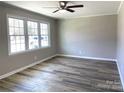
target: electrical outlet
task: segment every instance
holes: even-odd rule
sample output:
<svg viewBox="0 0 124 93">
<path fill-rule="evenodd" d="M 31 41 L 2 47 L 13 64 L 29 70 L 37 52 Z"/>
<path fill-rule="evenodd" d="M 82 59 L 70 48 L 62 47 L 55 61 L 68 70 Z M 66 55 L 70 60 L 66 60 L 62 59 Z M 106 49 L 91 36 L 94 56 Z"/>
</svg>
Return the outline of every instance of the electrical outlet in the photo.
<svg viewBox="0 0 124 93">
<path fill-rule="evenodd" d="M 34 60 L 37 60 L 37 56 L 34 56 Z"/>
</svg>

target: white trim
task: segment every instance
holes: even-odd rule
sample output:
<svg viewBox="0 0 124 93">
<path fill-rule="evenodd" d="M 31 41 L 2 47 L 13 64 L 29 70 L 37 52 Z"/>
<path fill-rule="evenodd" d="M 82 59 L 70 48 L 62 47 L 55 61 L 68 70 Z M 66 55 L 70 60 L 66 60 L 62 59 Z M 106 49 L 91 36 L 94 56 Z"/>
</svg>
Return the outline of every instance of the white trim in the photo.
<svg viewBox="0 0 124 93">
<path fill-rule="evenodd" d="M 39 18 L 39 20 L 26 17 L 22 17 L 17 15 L 8 14 L 6 15 L 7 25 L 7 31 L 8 45 L 8 54 L 9 56 L 18 54 L 25 53 L 31 51 L 42 49 L 46 48 L 50 48 L 51 46 L 51 37 L 50 26 L 50 22 L 48 21 L 40 20 Z M 25 37 L 25 50 L 21 51 L 16 51 L 18 52 L 11 53 L 10 48 L 11 48 L 10 39 L 9 31 L 8 18 L 12 18 L 16 19 L 23 20 L 24 26 L 24 35 L 21 35 Z M 28 35 L 29 37 L 28 33 L 28 29 L 27 25 L 28 21 L 35 22 L 37 23 L 38 27 L 37 31 L 38 29 L 38 37 L 42 36 L 41 35 L 40 33 L 41 31 L 40 30 L 41 26 L 40 28 L 40 23 L 43 23 L 48 25 L 48 46 L 44 46 L 46 47 L 42 46 L 41 47 L 41 42 L 39 37 L 38 39 L 38 43 L 39 47 L 37 48 L 29 49 L 28 41 L 29 43 Z M 17 36 L 16 34 L 15 36 Z"/>
<path fill-rule="evenodd" d="M 117 13 L 118 15 L 123 4 L 123 1 L 121 1 L 117 11 Z"/>
<path fill-rule="evenodd" d="M 62 20 L 71 19 L 75 19 L 82 18 L 93 17 L 106 16 L 113 15 L 117 15 L 117 13 L 109 13 L 107 14 L 100 14 L 92 15 L 82 16 L 74 17 L 70 17 L 58 18 L 58 19 Z"/>
<path fill-rule="evenodd" d="M 26 69 L 40 63 L 50 59 L 54 57 L 56 57 L 56 53 L 55 55 L 48 57 L 36 62 L 33 62 L 33 63 L 21 68 L 15 70 L 0 76 L 0 79 L 2 79 L 14 74 Z"/>
<path fill-rule="evenodd" d="M 40 21 L 39 23 L 40 29 L 39 27 L 40 31 L 39 30 L 40 34 L 41 37 L 41 24 L 47 24 L 48 30 L 48 46 L 44 46 L 47 47 L 51 47 L 51 35 L 50 26 L 50 22 L 48 22 Z M 41 45 L 41 47 L 45 47 L 43 46 Z M 41 41 L 40 40 L 40 42 L 41 42 Z"/>
<path fill-rule="evenodd" d="M 116 61 L 117 66 L 120 77 L 121 82 L 123 90 L 124 92 L 124 82 L 121 72 L 120 67 L 118 63 L 118 61 Z"/>
<path fill-rule="evenodd" d="M 82 56 L 70 55 L 61 54 L 57 54 L 57 56 L 70 57 L 78 58 L 87 59 L 99 60 L 108 61 L 116 62 L 118 60 L 114 59 L 104 58 L 92 57 Z"/>
<path fill-rule="evenodd" d="M 45 49 L 50 48 L 49 45 L 48 47 L 44 47 L 35 49 L 28 50 L 30 49 L 24 51 L 13 53 L 9 54 L 9 56 L 13 56 L 22 54 L 31 52 L 36 51 L 42 50 Z"/>
</svg>

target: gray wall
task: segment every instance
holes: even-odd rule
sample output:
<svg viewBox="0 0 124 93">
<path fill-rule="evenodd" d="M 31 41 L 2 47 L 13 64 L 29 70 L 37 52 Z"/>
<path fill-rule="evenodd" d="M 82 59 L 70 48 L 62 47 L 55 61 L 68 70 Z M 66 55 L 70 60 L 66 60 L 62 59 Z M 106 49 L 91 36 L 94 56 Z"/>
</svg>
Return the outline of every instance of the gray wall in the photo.
<svg viewBox="0 0 124 93">
<path fill-rule="evenodd" d="M 28 11 L 18 8 L 7 5 L 4 5 L 0 3 L 0 75 L 2 75 L 9 72 L 14 70 L 25 66 L 30 64 L 34 62 L 53 55 L 57 53 L 67 54 L 71 55 L 82 56 L 94 57 L 103 58 L 108 58 L 115 59 L 116 57 L 116 26 L 117 16 L 115 15 L 106 16 L 92 17 L 82 18 L 63 20 L 59 20 L 58 23 L 55 19 L 42 15 Z M 50 22 L 51 26 L 51 47 L 34 51 L 32 51 L 20 54 L 14 55 L 9 56 L 8 53 L 7 28 L 7 24 L 6 15 L 8 14 L 16 15 L 20 16 L 27 17 L 35 19 L 42 20 Z M 34 56 L 36 56 L 39 58 L 36 60 L 34 60 Z M 57 28 L 58 26 L 58 30 Z M 57 52 L 56 50 L 57 48 Z"/>
<path fill-rule="evenodd" d="M 62 20 L 58 21 L 59 27 L 58 38 L 59 36 L 58 43 L 58 53 L 63 54 L 70 55 L 81 56 L 92 57 L 101 58 L 116 59 L 116 45 L 117 35 L 116 37 L 117 31 L 117 15 L 109 15 L 107 16 L 102 16 L 90 17 L 80 18 L 72 19 Z"/>
<path fill-rule="evenodd" d="M 36 61 L 38 61 L 42 59 L 53 55 L 56 54 L 56 30 L 55 23 L 56 25 L 56 20 L 42 15 L 38 14 L 28 11 L 14 7 L 7 5 L 1 4 L 0 2 L 0 75 L 10 72 L 14 70 L 28 65 Z M 7 24 L 6 15 L 8 14 L 12 14 L 20 16 L 27 17 L 35 19 L 42 20 L 50 22 L 51 30 L 50 28 L 51 36 L 51 46 L 50 48 L 46 48 L 34 51 L 32 51 L 20 54 L 14 55 L 9 56 L 8 53 L 8 49 L 7 32 Z M 37 60 L 34 60 L 34 56 L 37 56 Z"/>
<path fill-rule="evenodd" d="M 118 18 L 118 49 L 117 47 L 118 53 L 117 58 L 118 62 L 118 66 L 120 71 L 121 81 L 122 79 L 123 88 L 124 90 L 124 4 L 123 4 L 119 13 Z"/>
</svg>

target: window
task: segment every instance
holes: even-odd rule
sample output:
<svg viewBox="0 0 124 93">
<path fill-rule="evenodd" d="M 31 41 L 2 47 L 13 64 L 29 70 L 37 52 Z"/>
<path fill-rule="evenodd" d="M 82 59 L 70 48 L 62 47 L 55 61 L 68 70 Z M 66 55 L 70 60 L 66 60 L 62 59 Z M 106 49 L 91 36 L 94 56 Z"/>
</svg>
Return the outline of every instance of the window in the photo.
<svg viewBox="0 0 124 93">
<path fill-rule="evenodd" d="M 29 49 L 34 49 L 39 48 L 39 43 L 38 39 L 39 41 L 38 36 L 38 24 L 35 22 L 28 21 L 27 24 L 28 22 L 28 35 L 29 45 Z"/>
<path fill-rule="evenodd" d="M 24 21 L 19 19 L 11 18 L 8 19 L 9 23 L 9 38 L 10 42 L 9 40 L 10 46 L 10 52 L 13 53 L 23 51 L 25 50 L 25 43 L 24 28 Z"/>
<path fill-rule="evenodd" d="M 41 48 L 46 47 L 48 47 L 50 45 L 49 38 L 50 38 L 49 35 L 50 34 L 49 31 L 49 24 L 45 23 L 41 23 L 38 21 L 29 21 L 31 20 L 25 21 L 28 19 L 26 18 L 20 18 L 11 16 L 9 17 L 8 18 L 8 41 L 9 39 L 8 44 L 9 42 L 8 46 L 9 44 L 8 48 L 9 46 L 9 54 L 14 54 L 20 52 L 32 50 Z"/>
<path fill-rule="evenodd" d="M 40 23 L 40 37 L 41 35 L 40 40 L 42 48 L 43 47 L 45 47 L 49 46 L 49 33 L 48 24 L 42 23 Z"/>
</svg>

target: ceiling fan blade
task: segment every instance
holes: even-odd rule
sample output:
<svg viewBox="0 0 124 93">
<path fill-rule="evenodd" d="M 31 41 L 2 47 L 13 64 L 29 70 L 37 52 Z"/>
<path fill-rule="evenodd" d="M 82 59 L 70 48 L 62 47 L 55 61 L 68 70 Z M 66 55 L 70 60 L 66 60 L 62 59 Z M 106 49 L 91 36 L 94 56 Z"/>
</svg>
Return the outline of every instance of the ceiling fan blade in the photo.
<svg viewBox="0 0 124 93">
<path fill-rule="evenodd" d="M 67 8 L 76 8 L 83 7 L 83 5 L 75 5 L 71 6 L 67 6 Z"/>
<path fill-rule="evenodd" d="M 66 8 L 67 11 L 72 12 L 76 12 L 74 10 Z"/>
<path fill-rule="evenodd" d="M 60 8 L 58 7 L 41 7 L 44 8 Z"/>
<path fill-rule="evenodd" d="M 59 9 L 54 11 L 52 12 L 55 13 L 59 11 Z"/>
</svg>

